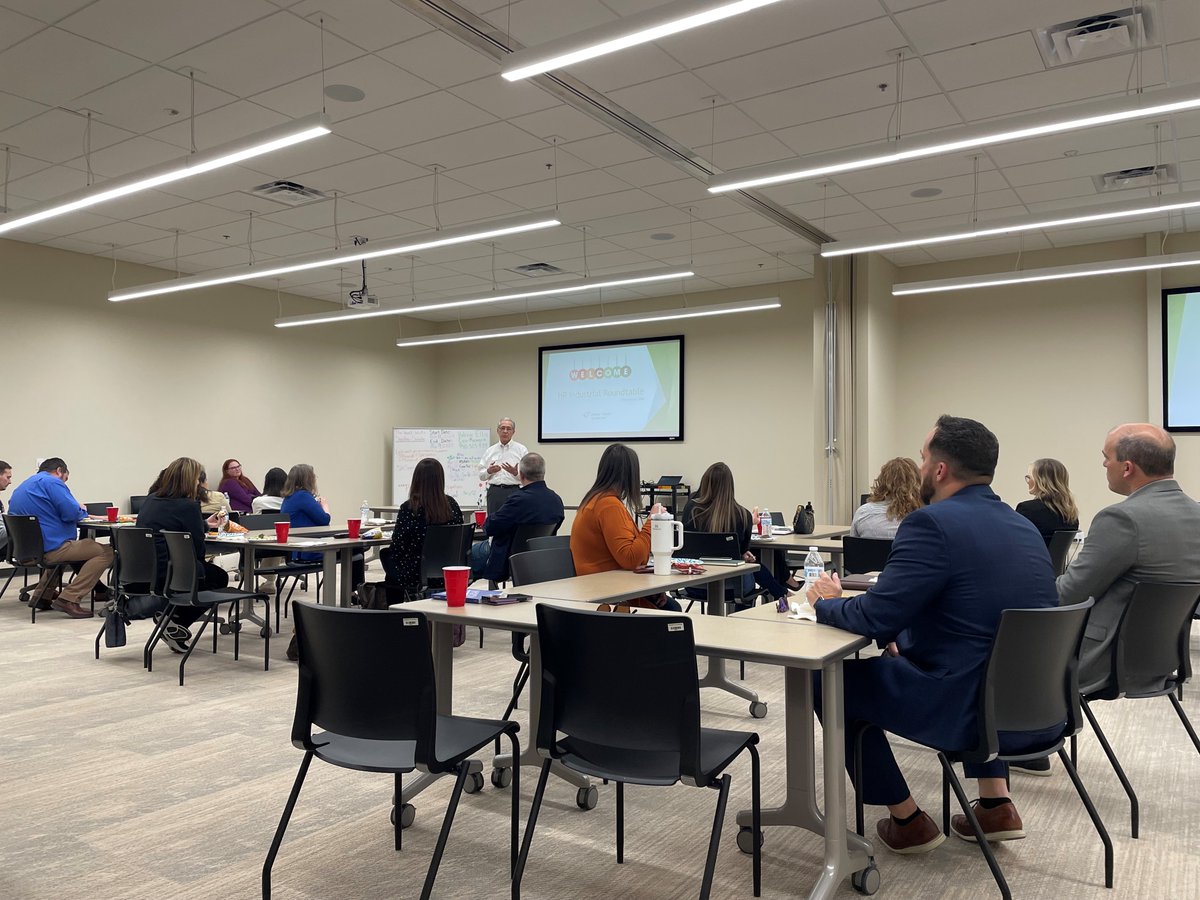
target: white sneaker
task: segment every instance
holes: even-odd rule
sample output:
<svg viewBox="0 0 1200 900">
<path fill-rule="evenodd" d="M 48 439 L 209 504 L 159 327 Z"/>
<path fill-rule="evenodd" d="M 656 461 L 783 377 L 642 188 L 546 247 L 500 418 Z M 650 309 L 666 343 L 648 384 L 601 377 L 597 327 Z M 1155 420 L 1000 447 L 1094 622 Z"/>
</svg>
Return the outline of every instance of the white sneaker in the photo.
<svg viewBox="0 0 1200 900">
<path fill-rule="evenodd" d="M 165 628 L 162 634 L 162 641 L 174 652 L 182 654 L 186 652 L 191 639 L 190 630 L 183 626 L 171 621 Z"/>
</svg>

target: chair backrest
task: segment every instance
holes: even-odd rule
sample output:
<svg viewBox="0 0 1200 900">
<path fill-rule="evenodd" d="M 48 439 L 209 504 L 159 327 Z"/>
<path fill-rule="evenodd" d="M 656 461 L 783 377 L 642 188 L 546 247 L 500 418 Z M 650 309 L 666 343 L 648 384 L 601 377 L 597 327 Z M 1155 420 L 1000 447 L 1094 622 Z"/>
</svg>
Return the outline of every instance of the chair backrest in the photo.
<svg viewBox="0 0 1200 900">
<path fill-rule="evenodd" d="M 250 531 L 267 530 L 272 529 L 276 522 L 290 521 L 290 515 L 285 513 L 273 512 L 272 513 L 244 514 L 238 519 L 238 523 Z"/>
<path fill-rule="evenodd" d="M 570 534 L 554 534 L 549 536 L 533 537 L 528 540 L 526 546 L 526 551 L 531 551 L 560 548 L 569 548 L 570 542 Z"/>
<path fill-rule="evenodd" d="M 416 761 L 428 760 L 433 743 L 436 714 L 436 699 L 429 627 L 422 613 L 399 610 L 363 610 L 296 602 L 293 606 L 299 655 L 299 685 L 292 735 L 294 745 L 312 750 L 312 725 L 340 735 L 366 740 L 416 741 Z"/>
<path fill-rule="evenodd" d="M 19 515 L 5 514 L 3 518 L 8 535 L 8 562 L 16 564 L 21 563 L 28 563 L 32 565 L 41 565 L 44 552 L 43 536 L 37 517 L 32 515 Z"/>
<path fill-rule="evenodd" d="M 846 535 L 842 538 L 843 550 L 843 568 L 845 572 L 859 574 L 876 571 L 882 571 L 885 567 L 892 545 L 892 540 L 863 538 Z"/>
<path fill-rule="evenodd" d="M 1152 696 L 1174 691 L 1176 686 L 1189 680 L 1191 673 L 1188 644 L 1192 617 L 1200 600 L 1200 584 L 1160 583 L 1139 582 L 1136 586 L 1118 627 L 1115 655 L 1116 690 L 1120 694 L 1131 696 Z"/>
<path fill-rule="evenodd" d="M 123 590 L 130 585 L 147 586 L 149 590 L 153 591 L 157 582 L 157 570 L 158 560 L 153 531 L 147 528 L 133 527 L 122 527 L 112 531 L 112 543 L 116 559 L 114 569 L 118 590 Z"/>
<path fill-rule="evenodd" d="M 443 578 L 442 567 L 466 565 L 474 528 L 473 524 L 461 525 L 432 525 L 427 527 L 422 552 L 420 576 L 423 582 Z"/>
<path fill-rule="evenodd" d="M 523 524 L 518 526 L 514 533 L 509 548 L 509 555 L 525 552 L 530 549 L 528 543 L 530 539 L 546 537 L 554 535 L 558 527 L 558 523 L 543 523 L 539 524 Z"/>
<path fill-rule="evenodd" d="M 130 500 L 130 512 L 135 515 L 140 512 L 142 506 L 148 495 L 131 495 Z"/>
<path fill-rule="evenodd" d="M 969 756 L 974 759 L 991 759 L 999 750 L 998 732 L 1016 733 L 1043 731 L 1065 722 L 1063 735 L 1074 733 L 1079 729 L 1078 653 L 1088 615 L 1094 601 L 1090 599 L 1084 603 L 1059 607 L 1003 610 L 994 638 L 979 698 L 980 745 Z"/>
<path fill-rule="evenodd" d="M 538 550 L 532 550 L 510 556 L 509 561 L 512 583 L 515 588 L 523 585 L 574 577 L 576 573 L 571 552 L 569 546 Z"/>
<path fill-rule="evenodd" d="M 735 559 L 740 556 L 740 547 L 737 536 L 733 533 L 717 532 L 685 531 L 683 545 L 676 555 L 682 558 L 694 558 Z"/>
<path fill-rule="evenodd" d="M 93 503 L 85 503 L 84 505 L 88 514 L 94 516 L 105 516 L 108 508 L 117 505 L 110 502 L 95 502 Z"/>
<path fill-rule="evenodd" d="M 189 532 L 165 531 L 159 532 L 166 543 L 168 554 L 168 564 L 164 593 L 167 598 L 176 602 L 186 602 L 195 597 L 198 583 L 197 558 L 192 536 Z"/>
<path fill-rule="evenodd" d="M 538 749 L 555 757 L 560 734 L 576 746 L 622 749 L 629 765 L 646 764 L 646 754 L 679 754 L 679 776 L 695 778 L 699 775 L 700 705 L 692 623 L 687 616 L 637 616 L 572 610 L 540 603 L 536 608 L 542 665 L 542 703 L 537 735 Z"/>
<path fill-rule="evenodd" d="M 1059 530 L 1052 533 L 1048 548 L 1053 568 L 1057 576 L 1061 575 L 1066 571 L 1069 552 L 1078 530 Z"/>
</svg>

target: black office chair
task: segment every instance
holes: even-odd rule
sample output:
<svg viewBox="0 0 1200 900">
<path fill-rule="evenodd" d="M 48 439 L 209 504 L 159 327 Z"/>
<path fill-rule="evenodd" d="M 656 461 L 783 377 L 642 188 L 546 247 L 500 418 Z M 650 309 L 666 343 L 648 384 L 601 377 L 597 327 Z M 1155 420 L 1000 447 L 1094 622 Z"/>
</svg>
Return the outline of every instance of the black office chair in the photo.
<svg viewBox="0 0 1200 900">
<path fill-rule="evenodd" d="M 149 495 L 131 495 L 130 500 L 130 508 L 131 514 L 136 515 L 140 512 L 142 505 Z"/>
<path fill-rule="evenodd" d="M 270 900 L 272 867 L 313 757 L 343 768 L 393 774 L 397 803 L 402 797 L 402 775 L 417 769 L 434 774 L 453 774 L 457 776 L 420 896 L 424 900 L 430 897 L 460 797 L 469 773 L 471 756 L 504 734 L 510 738 L 514 759 L 519 759 L 518 723 L 438 714 L 429 626 L 421 612 L 349 609 L 297 603 L 295 620 L 299 655 L 299 684 L 292 733 L 292 745 L 306 751 L 262 870 L 263 900 Z M 510 877 L 515 870 L 518 834 L 519 774 L 517 765 L 512 771 L 510 839 Z M 403 815 L 393 815 L 394 849 L 401 850 Z M 391 686 L 384 694 L 364 689 L 364 685 Z M 514 884 L 511 897 L 520 896 Z M 313 734 L 314 726 L 325 731 Z"/>
<path fill-rule="evenodd" d="M 97 502 L 93 503 L 85 503 L 84 505 L 88 514 L 92 516 L 106 516 L 108 508 L 115 506 L 116 504 L 109 502 Z"/>
<path fill-rule="evenodd" d="M 543 550 L 531 550 L 508 557 L 513 587 L 520 587 L 524 585 L 575 577 L 576 573 L 570 548 L 557 547 Z M 510 701 L 502 717 L 506 719 L 516 707 L 529 676 L 529 655 L 526 635 L 513 631 L 511 654 L 520 663 L 514 684 Z"/>
<path fill-rule="evenodd" d="M 166 542 L 169 560 L 164 590 L 167 605 L 147 647 L 146 668 L 152 671 L 153 653 L 176 608 L 187 606 L 204 608 L 205 612 L 198 620 L 200 627 L 193 635 L 180 661 L 179 670 L 179 684 L 183 686 L 185 665 L 209 624 L 213 624 L 213 653 L 217 651 L 217 632 L 215 622 L 219 606 L 228 604 L 234 639 L 234 660 L 239 659 L 240 641 L 240 605 L 243 600 L 267 600 L 267 595 L 230 588 L 198 590 L 198 563 L 192 536 L 189 532 L 162 531 L 161 536 Z M 269 626 L 264 629 L 264 670 L 269 670 L 269 649 L 270 631 Z"/>
<path fill-rule="evenodd" d="M 1168 698 L 1198 752 L 1200 741 L 1175 692 L 1191 678 L 1189 643 L 1192 619 L 1200 599 L 1200 584 L 1137 583 L 1118 625 L 1118 632 L 1113 644 L 1112 676 L 1101 683 L 1081 686 L 1083 711 L 1130 801 L 1131 836 L 1139 837 L 1139 800 L 1107 738 L 1090 709 L 1090 703 L 1098 700 L 1147 699 L 1163 696 Z M 1077 759 L 1076 741 L 1072 735 L 1071 757 Z"/>
<path fill-rule="evenodd" d="M 544 758 L 513 882 L 520 885 L 553 760 L 576 772 L 616 782 L 616 862 L 624 862 L 624 783 L 667 787 L 678 782 L 719 791 L 700 893 L 701 900 L 709 897 L 730 783 L 726 768 L 746 749 L 751 755 L 753 828 L 756 835 L 760 826 L 759 762 L 756 733 L 701 728 L 698 678 L 691 620 L 686 616 L 636 616 L 572 610 L 540 604 L 536 608 L 542 663 L 542 706 L 537 728 L 537 748 Z M 757 841 L 753 849 L 753 892 L 760 896 L 760 848 Z M 653 685 L 651 690 L 618 686 Z"/>
<path fill-rule="evenodd" d="M 842 538 L 843 550 L 843 572 L 858 574 L 883 571 L 892 547 L 892 540 L 860 538 L 847 535 Z"/>
<path fill-rule="evenodd" d="M 684 559 L 729 559 L 736 560 L 741 558 L 740 547 L 737 536 L 733 533 L 685 531 L 683 545 L 677 555 Z M 726 581 L 725 596 L 725 604 L 756 605 L 767 592 L 763 589 L 756 587 L 749 592 L 743 593 L 740 580 L 731 578 Z M 706 600 L 707 594 L 705 588 L 692 588 L 681 591 L 682 597 L 689 600 L 685 612 L 690 612 L 695 602 Z"/>
<path fill-rule="evenodd" d="M 281 618 L 281 600 L 283 617 L 287 617 L 291 598 L 298 585 L 304 582 L 307 586 L 307 579 L 312 574 L 317 580 L 318 593 L 321 586 L 322 563 L 318 561 L 291 560 L 287 554 L 270 553 L 255 557 L 256 562 L 254 570 L 256 591 L 258 576 L 276 575 L 274 598 L 276 626 L 274 632 L 279 633 Z M 244 514 L 238 522 L 250 532 L 273 532 L 275 523 L 289 521 L 289 514 L 275 512 L 271 513 Z M 291 584 L 285 596 L 282 591 L 290 578 Z M 265 560 L 261 566 L 256 563 L 259 558 Z M 256 552 L 248 547 L 241 552 Z"/>
<path fill-rule="evenodd" d="M 107 630 L 120 634 L 120 642 L 109 646 L 123 646 L 125 627 L 134 620 L 147 618 L 167 605 L 165 598 L 154 592 L 157 581 L 158 561 L 153 532 L 149 528 L 125 527 L 112 531 L 112 544 L 114 552 L 113 581 L 113 597 L 104 613 L 106 621 L 98 631 L 95 641 L 95 658 L 100 659 L 100 643 Z M 143 667 L 147 666 L 150 645 L 158 628 L 157 624 L 143 647 Z"/>
<path fill-rule="evenodd" d="M 983 763 L 997 759 L 1009 762 L 1043 759 L 1056 751 L 1105 847 L 1105 887 L 1113 887 L 1113 849 L 1111 840 L 1064 747 L 1065 739 L 1079 732 L 1078 652 L 1089 611 L 1094 600 L 1079 605 L 1036 609 L 1010 609 L 1002 612 L 978 698 L 979 744 L 966 751 L 951 751 L 935 748 L 942 767 L 943 832 L 949 834 L 951 787 L 972 829 L 1002 896 L 1009 900 L 1011 892 L 953 766 L 955 762 Z M 856 787 L 856 826 L 859 834 L 864 834 L 862 794 L 857 788 L 862 782 L 861 743 L 865 727 L 856 732 L 853 781 Z M 1052 739 L 1031 745 L 1026 735 L 1059 728 Z"/>
<path fill-rule="evenodd" d="M 1054 570 L 1057 576 L 1065 573 L 1068 563 L 1068 559 L 1071 548 L 1078 531 L 1074 530 L 1060 530 L 1054 532 L 1049 543 L 1048 548 Z"/>
<path fill-rule="evenodd" d="M 64 565 L 45 562 L 42 532 L 37 517 L 4 514 L 3 518 L 8 535 L 10 564 L 37 571 L 46 581 L 48 591 L 52 592 L 62 576 Z M 43 597 L 34 598 L 35 589 L 24 588 L 20 594 L 21 601 L 30 603 L 31 622 L 35 623 L 40 603 L 45 602 Z M 50 608 L 48 604 L 42 609 Z"/>
<path fill-rule="evenodd" d="M 0 598 L 2 598 L 18 572 L 22 574 L 23 582 L 22 593 L 27 593 L 30 568 L 22 565 L 13 557 L 14 547 L 13 543 L 6 538 L 6 543 L 0 550 L 3 550 L 5 561 L 9 568 L 9 573 L 4 585 L 0 590 Z"/>
<path fill-rule="evenodd" d="M 554 534 L 550 535 L 530 538 L 527 542 L 526 549 L 528 551 L 561 548 L 569 548 L 570 544 L 570 534 Z"/>
<path fill-rule="evenodd" d="M 420 571 L 420 577 L 427 594 L 444 588 L 444 581 L 442 569 L 448 566 L 459 566 L 468 565 L 469 552 L 473 539 L 473 523 L 459 525 L 432 525 L 427 527 L 422 552 Z"/>
</svg>

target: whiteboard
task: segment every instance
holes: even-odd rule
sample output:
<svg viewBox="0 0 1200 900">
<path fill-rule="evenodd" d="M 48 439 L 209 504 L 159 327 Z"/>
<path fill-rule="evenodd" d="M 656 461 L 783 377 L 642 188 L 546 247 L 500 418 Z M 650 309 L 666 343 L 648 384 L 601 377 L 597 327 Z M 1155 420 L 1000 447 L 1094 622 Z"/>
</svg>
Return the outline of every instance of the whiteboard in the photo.
<svg viewBox="0 0 1200 900">
<path fill-rule="evenodd" d="M 484 428 L 395 427 L 393 431 L 393 468 L 392 503 L 398 506 L 407 500 L 413 472 L 417 463 L 423 458 L 431 457 L 440 461 L 445 471 L 446 493 L 455 498 L 461 507 L 474 507 L 478 505 L 480 492 L 479 463 L 491 442 L 491 430 Z"/>
</svg>

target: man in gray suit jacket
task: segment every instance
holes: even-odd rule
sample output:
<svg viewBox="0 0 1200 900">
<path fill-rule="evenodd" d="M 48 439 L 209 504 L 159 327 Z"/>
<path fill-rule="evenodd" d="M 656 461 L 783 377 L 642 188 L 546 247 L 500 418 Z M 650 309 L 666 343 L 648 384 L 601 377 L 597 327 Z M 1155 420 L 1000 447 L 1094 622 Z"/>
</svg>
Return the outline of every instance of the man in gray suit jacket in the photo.
<svg viewBox="0 0 1200 900">
<path fill-rule="evenodd" d="M 1079 683 L 1084 693 L 1095 693 L 1108 685 L 1112 671 L 1112 651 L 1117 628 L 1137 582 L 1171 582 L 1200 583 L 1200 505 L 1184 493 L 1174 478 L 1175 442 L 1164 429 L 1148 424 L 1125 424 L 1110 431 L 1104 444 L 1103 455 L 1109 489 L 1128 498 L 1101 511 L 1093 520 L 1083 548 L 1065 573 L 1056 580 L 1061 603 L 1065 605 L 1095 597 L 1081 649 Z"/>
</svg>

